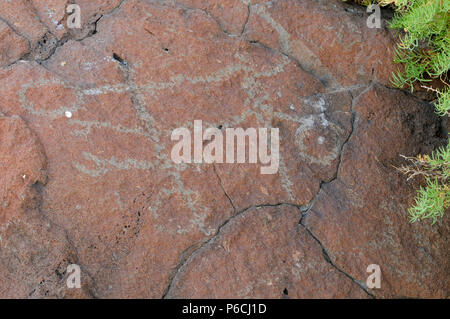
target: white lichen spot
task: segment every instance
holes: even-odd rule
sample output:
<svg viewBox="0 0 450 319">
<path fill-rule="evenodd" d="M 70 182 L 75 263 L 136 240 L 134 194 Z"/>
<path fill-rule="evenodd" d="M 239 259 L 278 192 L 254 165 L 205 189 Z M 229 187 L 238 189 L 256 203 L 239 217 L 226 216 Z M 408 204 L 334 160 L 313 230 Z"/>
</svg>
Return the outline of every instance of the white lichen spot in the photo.
<svg viewBox="0 0 450 319">
<path fill-rule="evenodd" d="M 318 136 L 318 144 L 322 145 L 324 141 L 324 137 L 320 136 L 319 138 Z"/>
<path fill-rule="evenodd" d="M 318 102 L 314 104 L 314 107 L 320 112 L 325 112 L 326 109 L 325 104 L 325 100 L 322 98 L 321 98 L 317 101 Z"/>
<path fill-rule="evenodd" d="M 68 111 L 67 112 L 66 110 L 65 115 L 67 118 L 71 118 L 72 116 L 72 112 Z"/>
<path fill-rule="evenodd" d="M 328 120 L 325 117 L 324 113 L 323 113 L 321 114 L 320 115 L 321 123 L 323 127 L 327 127 L 329 124 Z"/>
</svg>

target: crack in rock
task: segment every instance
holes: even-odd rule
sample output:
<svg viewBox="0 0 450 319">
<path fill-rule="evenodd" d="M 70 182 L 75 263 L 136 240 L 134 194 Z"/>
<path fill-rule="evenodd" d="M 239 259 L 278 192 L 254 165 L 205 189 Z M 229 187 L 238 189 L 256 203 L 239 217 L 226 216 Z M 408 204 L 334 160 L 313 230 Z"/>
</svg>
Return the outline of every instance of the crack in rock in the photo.
<svg viewBox="0 0 450 319">
<path fill-rule="evenodd" d="M 327 263 L 328 263 L 340 273 L 344 275 L 345 277 L 349 279 L 362 289 L 368 296 L 375 299 L 375 296 L 369 291 L 367 287 L 364 283 L 357 280 L 341 269 L 334 264 L 331 260 L 326 249 L 319 239 L 304 225 L 302 219 L 299 224 L 300 225 L 304 228 L 307 233 L 318 243 L 322 250 L 323 256 Z"/>
</svg>

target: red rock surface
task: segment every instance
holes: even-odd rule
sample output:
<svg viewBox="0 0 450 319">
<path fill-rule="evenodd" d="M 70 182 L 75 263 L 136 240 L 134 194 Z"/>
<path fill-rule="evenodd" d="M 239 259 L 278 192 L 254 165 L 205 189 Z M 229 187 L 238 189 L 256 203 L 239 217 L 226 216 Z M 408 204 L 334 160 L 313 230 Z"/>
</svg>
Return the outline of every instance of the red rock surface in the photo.
<svg viewBox="0 0 450 319">
<path fill-rule="evenodd" d="M 399 154 L 412 155 L 429 151 L 444 141 L 441 124 L 429 104 L 410 94 L 389 87 L 394 41 L 387 29 L 368 29 L 364 10 L 335 1 L 136 1 L 71 1 L 81 5 L 82 29 L 67 29 L 64 9 L 69 1 L 0 1 L 0 226 L 0 297 L 132 298 L 229 297 L 296 298 L 449 297 L 449 214 L 432 226 L 430 222 L 410 225 L 406 209 L 412 204 L 417 184 L 406 183 L 392 166 L 401 164 Z M 275 175 L 262 175 L 255 164 L 175 164 L 170 157 L 172 131 L 178 127 L 191 127 L 198 118 L 207 127 L 277 127 L 280 131 L 280 170 Z M 66 267 L 73 262 L 82 267 L 82 289 L 68 289 Z M 369 289 L 366 285 L 368 264 L 379 264 L 382 271 L 381 289 Z"/>
</svg>

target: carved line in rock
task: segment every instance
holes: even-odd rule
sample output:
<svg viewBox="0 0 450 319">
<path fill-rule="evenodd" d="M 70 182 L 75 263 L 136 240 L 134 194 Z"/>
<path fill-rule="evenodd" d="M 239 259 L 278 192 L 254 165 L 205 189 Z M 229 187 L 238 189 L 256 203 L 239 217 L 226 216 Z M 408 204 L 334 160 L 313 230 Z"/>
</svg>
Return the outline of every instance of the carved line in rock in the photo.
<svg viewBox="0 0 450 319">
<path fill-rule="evenodd" d="M 114 87 L 102 87 L 81 91 L 80 97 L 86 95 L 105 94 L 111 92 L 128 92 L 133 89 L 137 92 L 151 90 L 169 89 L 174 85 L 180 85 L 184 80 L 195 84 L 196 78 L 186 78 L 180 74 L 180 78 L 176 77 L 175 82 L 158 83 L 150 83 L 146 85 L 138 87 L 133 83 L 121 84 Z M 114 126 L 106 122 L 93 122 L 74 120 L 71 123 L 87 127 L 88 133 L 92 127 L 105 128 L 112 128 L 122 133 L 142 135 L 152 137 L 149 133 L 145 132 L 140 128 L 128 128 L 120 126 Z M 151 168 L 149 163 L 137 161 L 132 159 L 117 163 L 113 160 L 95 158 L 93 161 L 104 166 L 107 164 L 120 169 L 149 169 Z M 292 59 L 290 48 L 290 35 L 279 26 L 267 13 L 264 9 L 254 11 L 269 22 L 274 25 L 282 40 L 283 55 Z M 75 113 L 82 104 L 82 100 L 78 101 L 80 103 L 69 107 L 63 106 L 56 111 L 46 113 L 41 110 L 35 110 L 32 105 L 25 103 L 27 101 L 23 100 L 22 107 L 33 114 L 51 118 L 55 118 L 69 109 Z M 352 131 L 347 139 L 343 144 L 339 153 L 339 158 L 342 158 L 342 151 L 353 133 L 353 127 L 355 119 L 353 117 L 352 124 Z M 233 218 L 247 210 L 247 209 L 232 217 L 219 227 L 216 234 L 208 240 L 205 244 L 213 239 L 219 232 L 221 228 Z M 252 110 L 247 113 L 242 114 L 242 117 L 233 123 L 237 124 L 241 122 L 250 114 L 255 111 Z M 361 87 L 353 87 L 351 88 L 342 88 L 342 90 L 350 92 Z M 248 3 L 249 15 L 247 19 L 246 25 L 250 16 L 251 5 Z M 239 71 L 245 71 L 249 72 L 249 70 L 238 66 Z M 209 78 L 214 81 L 218 79 L 216 75 Z M 330 182 L 336 178 L 339 170 L 340 160 L 335 177 Z M 92 158 L 94 155 L 86 153 L 87 158 Z M 224 192 L 232 203 L 231 198 L 227 195 L 226 190 L 222 188 Z M 275 116 L 284 117 L 283 113 L 279 114 L 275 114 Z M 115 10 L 119 8 L 126 0 L 124 0 Z M 170 284 L 165 295 L 169 291 L 172 284 Z M 208 83 L 208 79 L 203 79 L 204 83 Z M 315 199 L 307 206 L 311 207 Z M 301 119 L 291 119 L 298 122 Z M 294 59 L 299 65 L 303 64 Z M 246 30 L 244 25 L 242 34 Z M 301 211 L 305 213 L 305 206 Z M 190 257 L 184 259 L 188 262 Z M 308 67 L 303 66 L 303 68 L 308 69 Z M 321 190 L 320 188 L 315 198 Z M 25 95 L 26 91 L 21 93 Z M 352 101 L 352 108 L 353 104 L 354 98 Z M 181 265 L 178 270 L 183 266 Z M 230 121 L 229 125 L 232 125 Z"/>
</svg>

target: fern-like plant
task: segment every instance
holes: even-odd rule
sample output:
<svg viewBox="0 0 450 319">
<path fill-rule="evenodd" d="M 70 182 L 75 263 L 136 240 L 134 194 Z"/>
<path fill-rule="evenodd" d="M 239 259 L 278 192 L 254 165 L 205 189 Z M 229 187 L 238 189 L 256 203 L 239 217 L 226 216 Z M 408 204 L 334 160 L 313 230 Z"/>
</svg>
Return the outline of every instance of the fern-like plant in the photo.
<svg viewBox="0 0 450 319">
<path fill-rule="evenodd" d="M 417 196 L 415 200 L 415 205 L 409 209 L 412 222 L 428 218 L 432 219 L 434 224 L 438 217 L 442 217 L 445 211 L 450 205 L 450 140 L 446 147 L 438 148 L 431 156 L 425 155 L 421 155 L 417 157 L 407 157 L 403 156 L 409 163 L 399 168 L 401 172 L 409 176 L 408 180 L 419 175 L 424 176 L 426 180 L 426 186 L 419 189 Z"/>
<path fill-rule="evenodd" d="M 414 82 L 428 82 L 435 78 L 445 77 L 450 67 L 450 0 L 411 0 L 402 5 L 390 25 L 391 28 L 405 32 L 399 36 L 400 40 L 397 47 L 394 61 L 403 64 L 405 70 L 399 71 L 393 75 L 393 84 L 398 87 L 409 86 L 412 92 Z"/>
<path fill-rule="evenodd" d="M 396 11 L 393 21 L 388 25 L 399 33 L 399 39 L 395 52 L 394 61 L 402 65 L 402 69 L 393 74 L 391 82 L 398 88 L 408 87 L 413 92 L 415 83 L 421 83 L 423 88 L 433 91 L 436 95 L 435 105 L 436 113 L 442 116 L 450 116 L 450 87 L 448 79 L 448 74 L 450 67 L 450 0 L 354 0 L 354 2 L 365 5 L 376 3 L 382 6 L 391 5 Z M 415 201 L 415 205 L 409 209 L 412 222 L 429 218 L 435 222 L 437 218 L 442 216 L 450 206 L 450 140 L 446 148 L 440 148 L 430 156 L 426 155 L 415 157 L 405 157 L 408 164 L 399 169 L 404 173 L 409 175 L 408 179 L 420 175 L 425 177 L 426 186 L 419 189 Z M 445 87 L 440 90 L 423 84 L 434 80 L 439 79 Z"/>
<path fill-rule="evenodd" d="M 415 82 L 424 83 L 436 79 L 440 79 L 444 85 L 444 89 L 440 90 L 422 85 L 424 87 L 435 92 L 437 97 L 435 103 L 436 113 L 442 116 L 450 116 L 450 88 L 446 80 L 450 66 L 450 0 L 408 0 L 401 3 L 390 27 L 405 32 L 400 37 L 394 61 L 403 65 L 404 69 L 393 74 L 392 83 L 397 87 L 402 88 L 406 86 L 413 92 Z M 415 201 L 415 205 L 409 209 L 412 222 L 429 218 L 436 222 L 437 217 L 442 217 L 444 211 L 450 207 L 450 140 L 446 148 L 440 148 L 430 156 L 421 156 L 414 158 L 408 158 L 410 167 L 403 167 L 404 173 L 410 174 L 410 178 L 418 174 L 426 176 L 426 186 L 419 189 Z"/>
</svg>

